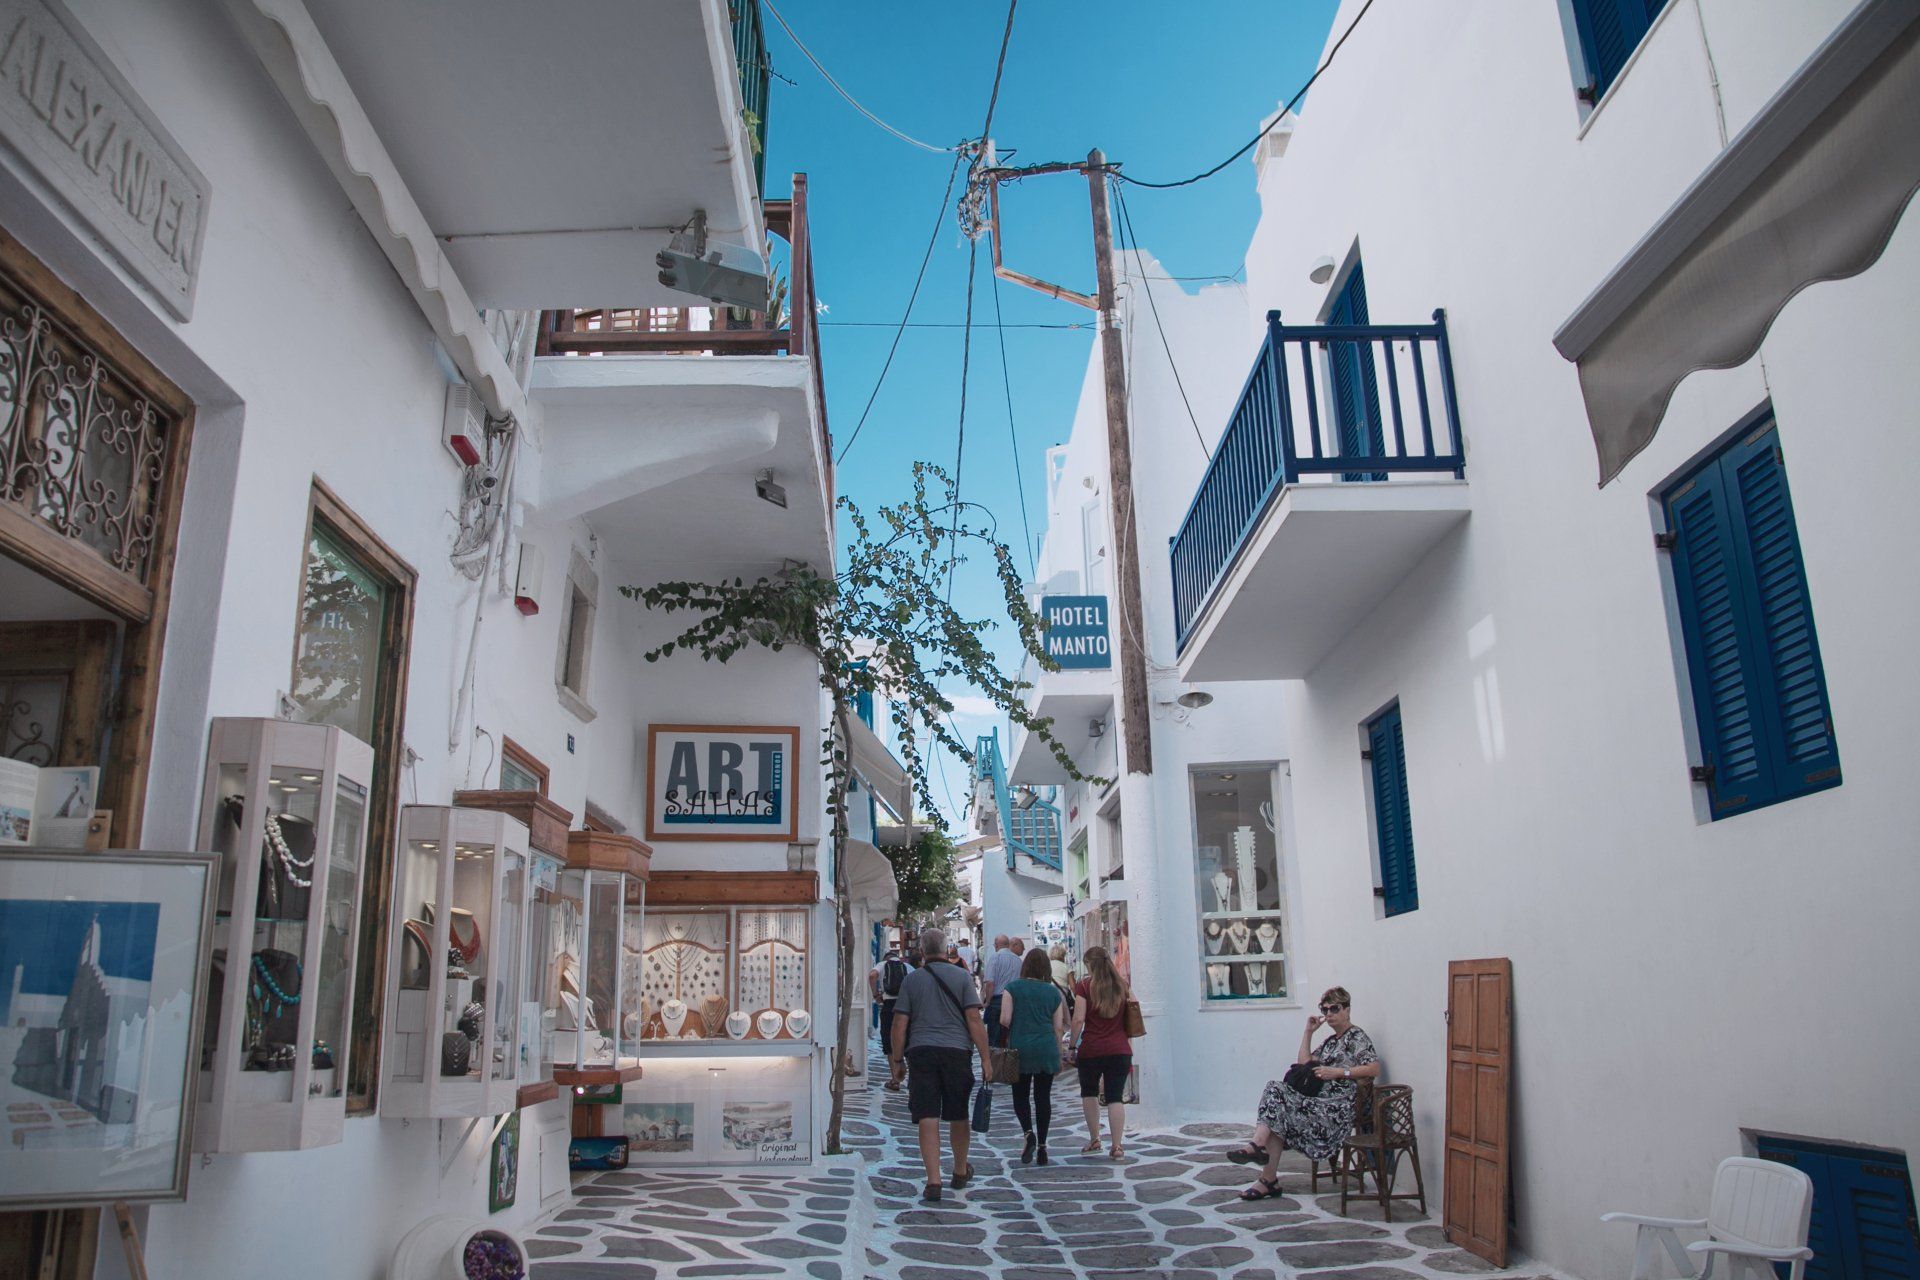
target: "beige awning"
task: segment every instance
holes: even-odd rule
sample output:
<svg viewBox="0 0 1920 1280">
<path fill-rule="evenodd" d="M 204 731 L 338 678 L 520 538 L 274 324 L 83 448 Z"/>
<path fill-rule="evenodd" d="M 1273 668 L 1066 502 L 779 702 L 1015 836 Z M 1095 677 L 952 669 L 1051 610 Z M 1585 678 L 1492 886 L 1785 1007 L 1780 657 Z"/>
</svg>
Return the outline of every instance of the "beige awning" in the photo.
<svg viewBox="0 0 1920 1280">
<path fill-rule="evenodd" d="M 1652 440 L 1678 383 L 1695 370 L 1738 367 L 1752 357 L 1777 314 L 1798 291 L 1811 284 L 1856 275 L 1878 260 L 1920 182 L 1920 0 L 1863 0 L 1556 333 L 1555 346 L 1576 363 L 1604 486 Z"/>
<path fill-rule="evenodd" d="M 851 902 L 865 904 L 874 919 L 884 919 L 894 914 L 898 906 L 898 890 L 891 863 L 874 845 L 866 841 L 850 838 L 846 842 L 848 862 L 847 867 Z"/>
<path fill-rule="evenodd" d="M 872 728 L 856 717 L 851 717 L 851 761 L 854 772 L 865 785 L 871 787 L 882 806 L 896 818 L 904 822 L 910 820 L 912 793 L 906 770 Z"/>
</svg>

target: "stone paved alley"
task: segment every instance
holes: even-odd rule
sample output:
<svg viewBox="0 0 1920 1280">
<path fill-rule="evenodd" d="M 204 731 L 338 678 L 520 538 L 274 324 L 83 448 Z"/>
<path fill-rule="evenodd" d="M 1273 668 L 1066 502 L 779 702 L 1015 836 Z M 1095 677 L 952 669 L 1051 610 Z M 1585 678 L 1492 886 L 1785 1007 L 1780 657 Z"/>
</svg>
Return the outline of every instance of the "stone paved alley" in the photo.
<svg viewBox="0 0 1920 1280">
<path fill-rule="evenodd" d="M 974 1147 L 978 1180 L 931 1208 L 918 1203 L 920 1173 L 904 1096 L 875 1089 L 851 1102 L 846 1136 L 856 1155 L 804 1173 L 632 1171 L 599 1175 L 578 1186 L 578 1203 L 529 1238 L 533 1280 L 670 1280 L 681 1277 L 790 1276 L 821 1280 L 1206 1280 L 1276 1280 L 1300 1274 L 1315 1280 L 1421 1280 L 1489 1272 L 1481 1261 L 1449 1245 L 1432 1217 L 1396 1204 L 1393 1223 L 1383 1223 L 1377 1203 L 1354 1202 L 1342 1218 L 1337 1193 L 1307 1194 L 1305 1162 L 1290 1159 L 1282 1174 L 1286 1197 L 1249 1204 L 1235 1199 L 1250 1173 L 1221 1154 L 1244 1130 L 1236 1125 L 1192 1124 L 1174 1131 L 1130 1134 L 1126 1161 L 1076 1154 L 1085 1138 L 1074 1081 L 1064 1074 L 1055 1085 L 1054 1163 L 1045 1167 L 1019 1165 L 1020 1135 L 1006 1090 L 997 1090 L 993 1133 Z M 1534 1275 L 1522 1260 L 1507 1274 Z"/>
</svg>

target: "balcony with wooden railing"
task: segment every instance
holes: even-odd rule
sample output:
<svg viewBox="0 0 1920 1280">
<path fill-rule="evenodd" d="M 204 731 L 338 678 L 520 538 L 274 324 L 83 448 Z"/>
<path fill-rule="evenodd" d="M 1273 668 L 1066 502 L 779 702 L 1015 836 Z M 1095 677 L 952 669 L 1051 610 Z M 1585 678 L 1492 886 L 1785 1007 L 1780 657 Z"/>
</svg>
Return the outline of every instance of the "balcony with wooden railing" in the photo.
<svg viewBox="0 0 1920 1280">
<path fill-rule="evenodd" d="M 1270 311 L 1266 338 L 1184 520 L 1170 543 L 1175 628 L 1183 679 L 1302 678 L 1446 533 L 1466 518 L 1465 456 L 1445 314 L 1435 310 L 1431 325 L 1286 325 Z"/>
</svg>

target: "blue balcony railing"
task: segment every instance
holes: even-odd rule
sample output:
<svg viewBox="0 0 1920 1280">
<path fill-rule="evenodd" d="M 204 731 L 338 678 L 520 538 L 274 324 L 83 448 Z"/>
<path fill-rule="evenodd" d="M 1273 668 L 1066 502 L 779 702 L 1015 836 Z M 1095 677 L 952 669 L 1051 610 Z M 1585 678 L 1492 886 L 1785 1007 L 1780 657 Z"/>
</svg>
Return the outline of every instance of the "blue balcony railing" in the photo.
<svg viewBox="0 0 1920 1280">
<path fill-rule="evenodd" d="M 996 728 L 991 734 L 978 736 L 976 743 L 975 782 L 989 781 L 993 789 L 1008 870 L 1016 870 L 1016 854 L 1024 854 L 1037 863 L 1057 871 L 1062 869 L 1062 826 L 1060 809 L 1052 802 L 1056 793 L 1053 787 L 1036 788 L 1037 798 L 1027 809 L 1017 809 L 1013 806 Z"/>
<path fill-rule="evenodd" d="M 767 130 L 766 123 L 771 73 L 758 0 L 731 0 L 730 7 L 737 68 L 746 124 L 752 137 L 756 185 L 763 194 Z"/>
<path fill-rule="evenodd" d="M 1182 647 L 1241 548 L 1281 489 L 1304 481 L 1336 483 L 1386 482 L 1399 473 L 1464 475 L 1464 457 L 1444 313 L 1437 309 L 1429 325 L 1284 326 L 1277 311 L 1268 312 L 1268 332 L 1224 433 L 1177 534 L 1170 540 L 1177 640 Z"/>
</svg>

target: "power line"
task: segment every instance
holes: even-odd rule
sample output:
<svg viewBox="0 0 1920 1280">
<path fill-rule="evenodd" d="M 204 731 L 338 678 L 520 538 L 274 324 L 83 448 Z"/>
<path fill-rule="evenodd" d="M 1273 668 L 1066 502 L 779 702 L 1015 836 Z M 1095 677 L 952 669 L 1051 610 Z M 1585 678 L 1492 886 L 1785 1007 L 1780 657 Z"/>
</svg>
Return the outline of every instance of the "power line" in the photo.
<svg viewBox="0 0 1920 1280">
<path fill-rule="evenodd" d="M 964 441 L 970 361 L 973 298 L 975 285 L 978 242 L 970 239 L 966 301 L 966 322 L 963 332 L 963 343 L 956 456 L 953 474 L 953 510 L 949 536 L 948 578 L 946 591 L 947 599 L 950 604 L 957 553 L 957 528 L 961 507 L 961 480 L 964 457 Z"/>
<path fill-rule="evenodd" d="M 1313 74 L 1290 99 L 1270 123 L 1245 144 L 1218 164 L 1203 172 L 1181 180 L 1166 182 L 1148 182 L 1132 178 L 1116 170 L 1114 175 L 1137 186 L 1159 189 L 1170 189 L 1193 184 L 1215 175 L 1243 156 L 1288 116 L 1304 95 L 1331 65 L 1339 50 L 1372 6 L 1374 0 L 1368 0 Z"/>
<path fill-rule="evenodd" d="M 1199 427 L 1159 315 L 1150 280 L 1143 273 L 1142 282 L 1153 320 L 1184 406 L 1204 454 L 1211 462 L 1212 454 Z M 1126 239 L 1134 250 L 1135 262 L 1139 263 L 1139 241 L 1130 218 L 1130 212 L 1119 187 L 1116 183 L 1112 188 L 1118 207 Z"/>
<path fill-rule="evenodd" d="M 936 154 L 952 153 L 958 150 L 957 146 L 940 147 L 919 140 L 896 128 L 861 104 L 839 82 L 801 40 L 770 0 L 763 0 L 764 5 L 799 50 L 833 89 L 850 105 L 869 120 L 893 136 L 918 148 Z"/>
<path fill-rule="evenodd" d="M 1037 577 L 1037 565 L 1026 503 L 1020 460 L 1020 450 L 1015 423 L 1005 339 L 1005 325 L 1002 321 L 1001 300 L 998 275 L 993 275 L 992 282 L 1000 356 L 1007 409 L 1007 416 L 1018 498 L 1031 576 Z"/>
<path fill-rule="evenodd" d="M 1017 0 L 1010 0 L 1003 38 L 996 65 L 995 75 L 984 122 L 979 136 L 982 140 L 991 137 L 993 116 L 995 111 L 1014 21 Z"/>
<path fill-rule="evenodd" d="M 900 323 L 868 401 L 854 430 L 836 458 L 836 464 L 843 462 L 868 418 L 898 350 L 927 270 L 931 255 L 938 241 L 962 158 L 956 155 L 951 166 L 946 186 L 933 228 Z"/>
<path fill-rule="evenodd" d="M 964 327 L 961 322 L 912 322 L 902 326 L 897 322 L 840 321 L 821 320 L 817 322 L 819 327 L 845 327 L 890 329 L 902 327 L 913 329 L 956 330 Z M 983 322 L 976 322 L 976 327 L 1002 329 L 1071 331 L 1093 331 L 1097 326 L 1092 323 L 1054 323 L 1020 322 L 988 325 Z"/>
</svg>

